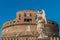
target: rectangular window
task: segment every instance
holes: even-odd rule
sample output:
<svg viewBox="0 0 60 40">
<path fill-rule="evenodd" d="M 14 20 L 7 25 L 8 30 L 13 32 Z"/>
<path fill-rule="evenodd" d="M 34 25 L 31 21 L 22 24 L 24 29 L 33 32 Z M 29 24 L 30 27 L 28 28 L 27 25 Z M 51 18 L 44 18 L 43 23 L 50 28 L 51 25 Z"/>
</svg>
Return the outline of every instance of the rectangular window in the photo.
<svg viewBox="0 0 60 40">
<path fill-rule="evenodd" d="M 26 22 L 26 19 L 24 19 L 24 22 Z"/>
<path fill-rule="evenodd" d="M 24 22 L 32 22 L 32 19 L 28 18 L 26 18 L 25 17 Z"/>
</svg>

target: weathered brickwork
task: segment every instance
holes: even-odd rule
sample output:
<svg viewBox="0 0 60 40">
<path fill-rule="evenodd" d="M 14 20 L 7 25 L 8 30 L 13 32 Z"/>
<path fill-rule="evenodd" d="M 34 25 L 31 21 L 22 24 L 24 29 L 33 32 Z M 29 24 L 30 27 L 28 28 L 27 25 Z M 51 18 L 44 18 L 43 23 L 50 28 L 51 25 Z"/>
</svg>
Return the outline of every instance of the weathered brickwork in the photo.
<svg viewBox="0 0 60 40">
<path fill-rule="evenodd" d="M 44 11 L 39 12 L 38 10 L 22 10 L 22 11 L 19 11 L 17 12 L 16 17 L 14 20 L 9 21 L 3 24 L 3 26 L 2 26 L 2 37 L 0 38 L 0 40 L 59 40 L 59 35 L 58 35 L 59 34 L 58 32 L 59 32 L 58 24 L 55 22 L 50 20 L 46 20 L 46 17 L 44 16 Z M 44 35 L 47 35 L 48 37 L 45 38 L 42 38 L 42 39 L 41 38 L 38 38 L 39 35 L 40 35 L 41 32 L 40 32 L 41 30 L 40 30 L 39 31 L 37 30 L 37 25 L 38 23 L 44 24 L 44 29 L 43 30 L 45 34 Z M 39 14 L 40 13 L 40 15 L 39 15 L 38 19 L 37 19 L 37 14 Z M 36 20 L 38 20 L 39 22 L 37 23 L 37 21 Z M 45 23 L 47 23 L 46 25 Z M 39 25 L 42 26 L 42 25 Z M 40 21 L 39 20 L 40 20 Z M 42 20 L 42 21 L 41 20 Z M 41 22 L 40 22 L 41 21 Z M 47 22 L 46 21 L 47 21 Z M 40 32 L 40 33 L 39 32 Z"/>
</svg>

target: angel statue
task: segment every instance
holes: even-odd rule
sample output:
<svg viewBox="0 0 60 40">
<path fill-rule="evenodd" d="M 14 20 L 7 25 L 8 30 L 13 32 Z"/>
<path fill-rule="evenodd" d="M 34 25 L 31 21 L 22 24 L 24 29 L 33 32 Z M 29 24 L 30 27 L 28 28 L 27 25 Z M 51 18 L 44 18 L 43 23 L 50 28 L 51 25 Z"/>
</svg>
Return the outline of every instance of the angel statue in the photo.
<svg viewBox="0 0 60 40">
<path fill-rule="evenodd" d="M 45 29 L 44 31 L 45 26 L 43 25 L 47 24 L 47 20 L 46 19 L 44 10 L 41 11 L 43 12 L 38 12 L 36 21 L 37 23 L 37 30 L 39 34 L 39 37 L 37 38 L 43 38 L 48 36 L 45 36 Z"/>
</svg>

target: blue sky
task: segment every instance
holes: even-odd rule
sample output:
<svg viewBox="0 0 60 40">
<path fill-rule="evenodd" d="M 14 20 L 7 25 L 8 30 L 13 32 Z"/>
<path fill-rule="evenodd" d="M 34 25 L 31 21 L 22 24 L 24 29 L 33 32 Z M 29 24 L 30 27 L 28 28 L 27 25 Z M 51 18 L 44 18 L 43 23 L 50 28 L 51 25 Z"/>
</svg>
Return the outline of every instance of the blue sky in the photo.
<svg viewBox="0 0 60 40">
<path fill-rule="evenodd" d="M 7 21 L 14 19 L 16 16 L 16 12 L 20 10 L 31 10 L 29 9 L 34 10 L 40 10 L 44 9 L 46 11 L 46 15 L 47 19 L 49 19 L 55 21 L 60 25 L 60 0 L 0 0 L 0 33 L 1 35 L 2 24 Z M 59 26 L 59 28 L 60 28 L 60 27 Z"/>
</svg>

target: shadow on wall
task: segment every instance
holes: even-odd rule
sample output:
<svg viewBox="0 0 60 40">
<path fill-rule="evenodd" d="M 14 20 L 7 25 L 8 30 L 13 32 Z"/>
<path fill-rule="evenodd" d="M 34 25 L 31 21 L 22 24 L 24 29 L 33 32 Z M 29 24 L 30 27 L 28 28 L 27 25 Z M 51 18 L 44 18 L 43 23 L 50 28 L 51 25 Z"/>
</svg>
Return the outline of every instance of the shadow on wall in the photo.
<svg viewBox="0 0 60 40">
<path fill-rule="evenodd" d="M 60 27 L 59 29 L 59 37 L 60 35 Z"/>
</svg>

